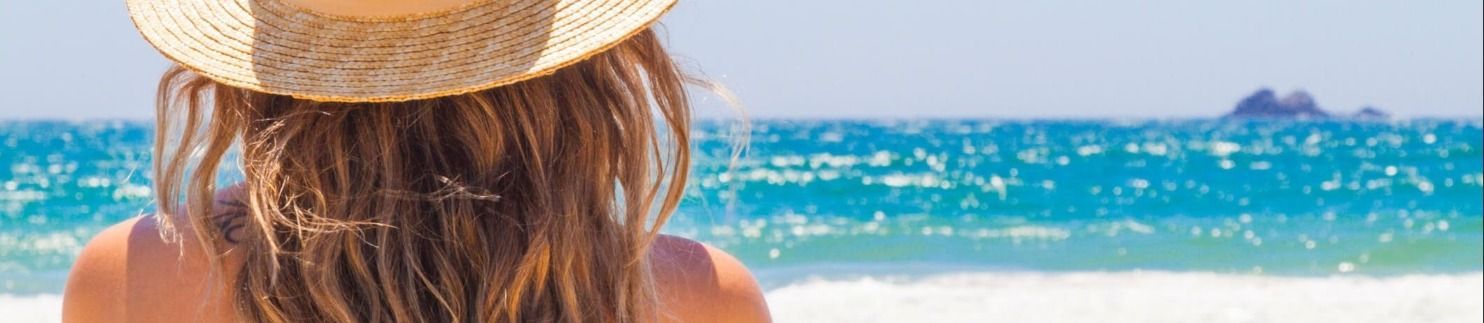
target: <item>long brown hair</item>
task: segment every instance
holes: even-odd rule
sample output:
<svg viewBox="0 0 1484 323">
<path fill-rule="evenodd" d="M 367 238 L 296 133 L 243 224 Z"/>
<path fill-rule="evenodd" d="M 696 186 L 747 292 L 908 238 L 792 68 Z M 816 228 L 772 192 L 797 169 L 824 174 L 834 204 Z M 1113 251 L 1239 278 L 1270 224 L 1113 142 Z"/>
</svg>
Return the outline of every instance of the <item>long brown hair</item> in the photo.
<svg viewBox="0 0 1484 323">
<path fill-rule="evenodd" d="M 472 93 L 418 101 L 383 103 L 333 103 L 309 101 L 224 86 L 176 66 L 160 82 L 155 170 L 156 195 L 162 214 L 184 214 L 190 225 L 178 226 L 162 215 L 162 228 L 187 227 L 212 260 L 213 272 L 221 272 L 227 251 L 242 259 L 234 277 L 225 277 L 239 319 L 262 322 L 315 321 L 319 322 L 654 321 L 659 312 L 646 257 L 652 240 L 680 200 L 688 169 L 690 114 L 682 76 L 652 31 L 646 30 L 611 49 L 544 77 Z M 242 191 L 231 203 L 241 211 L 225 212 L 216 200 L 217 171 L 234 147 L 241 147 Z"/>
</svg>

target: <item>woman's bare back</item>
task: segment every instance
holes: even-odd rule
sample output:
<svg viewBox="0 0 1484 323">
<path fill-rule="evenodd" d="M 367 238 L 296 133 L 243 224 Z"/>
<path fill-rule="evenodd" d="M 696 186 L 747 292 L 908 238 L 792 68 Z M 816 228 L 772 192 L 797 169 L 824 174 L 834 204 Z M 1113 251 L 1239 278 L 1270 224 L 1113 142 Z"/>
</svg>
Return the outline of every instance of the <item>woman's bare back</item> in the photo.
<svg viewBox="0 0 1484 323">
<path fill-rule="evenodd" d="M 187 228 L 177 229 L 183 235 L 178 243 L 165 240 L 159 232 L 158 214 L 126 220 L 103 231 L 86 246 L 73 268 L 64 295 L 64 322 L 234 322 L 230 296 L 224 293 L 226 285 L 212 286 L 226 281 L 210 277 L 209 263 Z M 763 296 L 752 276 L 737 260 L 725 252 L 688 239 L 661 235 L 652 248 L 651 261 L 664 310 L 672 322 L 766 322 L 770 320 Z M 230 242 L 220 242 L 227 245 L 226 277 L 236 277 L 234 268 L 241 260 L 230 251 Z M 225 211 L 216 222 L 231 239 L 232 211 Z"/>
</svg>

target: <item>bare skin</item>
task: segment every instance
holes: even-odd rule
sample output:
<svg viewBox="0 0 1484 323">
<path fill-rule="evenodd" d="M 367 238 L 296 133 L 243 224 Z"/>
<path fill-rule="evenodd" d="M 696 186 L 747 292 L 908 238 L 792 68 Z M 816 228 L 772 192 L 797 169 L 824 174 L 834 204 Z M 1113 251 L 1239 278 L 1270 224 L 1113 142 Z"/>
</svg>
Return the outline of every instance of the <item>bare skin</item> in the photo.
<svg viewBox="0 0 1484 323">
<path fill-rule="evenodd" d="M 103 231 L 86 246 L 74 265 L 64 295 L 63 322 L 234 322 L 228 298 L 222 288 L 211 289 L 208 262 L 191 236 L 184 236 L 181 243 L 166 242 L 158 233 L 157 214 L 126 220 Z M 763 296 L 753 277 L 741 263 L 724 251 L 687 239 L 663 235 L 652 248 L 652 263 L 663 306 L 670 313 L 667 322 L 771 322 Z M 215 222 L 230 234 L 233 223 L 230 211 L 225 211 Z M 237 260 L 229 254 L 227 261 L 227 277 L 235 277 L 232 264 Z M 181 227 L 183 236 L 191 231 Z"/>
</svg>

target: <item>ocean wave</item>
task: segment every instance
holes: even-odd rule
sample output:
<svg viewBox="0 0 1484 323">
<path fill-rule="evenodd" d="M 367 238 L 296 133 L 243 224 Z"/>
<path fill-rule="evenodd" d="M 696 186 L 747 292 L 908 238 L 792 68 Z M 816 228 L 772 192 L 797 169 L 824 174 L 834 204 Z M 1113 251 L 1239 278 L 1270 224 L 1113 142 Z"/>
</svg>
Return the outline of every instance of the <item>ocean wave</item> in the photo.
<svg viewBox="0 0 1484 323">
<path fill-rule="evenodd" d="M 16 295 L 0 294 L 0 313 L 4 313 L 3 321 L 7 322 L 22 323 L 61 322 L 62 297 L 58 294 L 48 294 L 21 296 Z"/>
<path fill-rule="evenodd" d="M 923 276 L 889 275 L 858 276 L 846 279 L 809 279 L 768 290 L 766 298 L 777 322 L 1151 322 L 1480 322 L 1484 317 L 1480 287 L 1484 285 L 1484 273 L 1396 276 L 1392 277 L 1348 276 L 1305 277 L 1232 274 L 1159 272 L 1089 272 L 1067 273 L 1027 272 L 966 272 Z M 6 313 L 6 322 L 60 322 L 61 295 L 51 294 L 21 296 L 0 294 L 0 313 Z"/>
<path fill-rule="evenodd" d="M 777 322 L 1254 322 L 1479 322 L 1484 319 L 1481 294 L 1484 273 L 1380 277 L 1343 275 L 1316 277 L 1274 276 L 1239 274 L 1157 272 L 1090 272 L 1068 273 L 1023 272 L 975 272 L 931 275 L 927 277 L 885 276 L 805 280 L 767 291 L 768 301 Z"/>
</svg>

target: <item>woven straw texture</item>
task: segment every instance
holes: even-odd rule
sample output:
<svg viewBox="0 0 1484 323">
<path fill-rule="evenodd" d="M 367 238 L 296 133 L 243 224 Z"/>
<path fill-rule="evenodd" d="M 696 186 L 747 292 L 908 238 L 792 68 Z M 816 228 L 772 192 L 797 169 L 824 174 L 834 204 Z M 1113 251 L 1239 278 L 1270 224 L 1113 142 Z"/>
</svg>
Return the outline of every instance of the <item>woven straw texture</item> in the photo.
<svg viewBox="0 0 1484 323">
<path fill-rule="evenodd" d="M 468 93 L 545 75 L 608 49 L 655 22 L 676 0 L 484 0 L 450 10 L 393 17 L 346 17 L 314 12 L 277 0 L 126 0 L 132 18 L 143 37 L 169 59 L 223 84 L 264 92 L 311 100 L 341 102 L 381 102 L 413 100 Z"/>
</svg>

